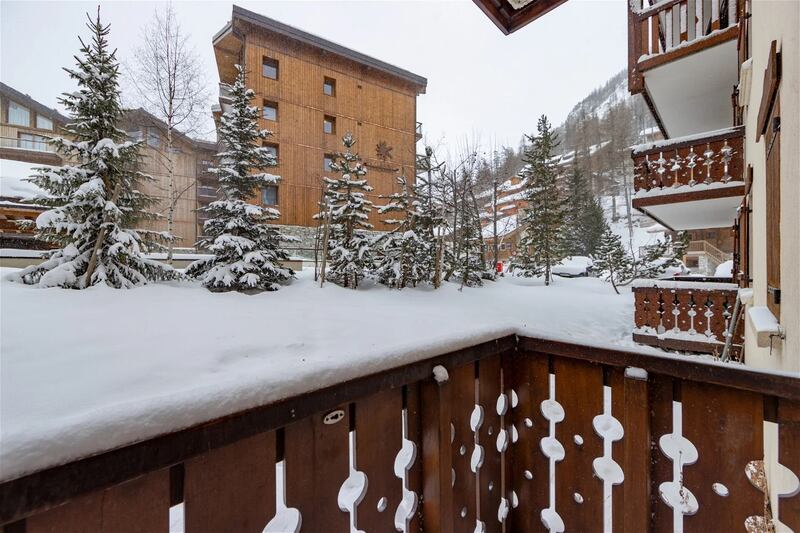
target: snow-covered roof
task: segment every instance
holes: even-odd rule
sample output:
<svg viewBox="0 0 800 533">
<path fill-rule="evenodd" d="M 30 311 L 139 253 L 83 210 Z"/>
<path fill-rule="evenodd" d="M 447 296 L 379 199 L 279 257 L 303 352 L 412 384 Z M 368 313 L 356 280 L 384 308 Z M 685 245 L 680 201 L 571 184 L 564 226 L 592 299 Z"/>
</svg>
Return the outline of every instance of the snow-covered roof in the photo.
<svg viewBox="0 0 800 533">
<path fill-rule="evenodd" d="M 516 230 L 518 222 L 517 215 L 510 215 L 510 216 L 499 218 L 497 222 L 497 235 L 500 237 L 508 235 Z M 483 227 L 482 232 L 483 238 L 486 239 L 494 238 L 494 228 L 493 224 L 490 220 L 487 225 Z"/>
<path fill-rule="evenodd" d="M 546 288 L 541 280 L 507 277 L 480 288 L 458 290 L 460 285 L 446 282 L 440 290 L 408 289 L 401 291 L 369 286 L 355 291 L 328 284 L 321 290 L 308 269 L 289 286 L 275 292 L 256 295 L 211 293 L 195 283 L 155 284 L 124 292 L 98 286 L 84 291 L 36 288 L 0 280 L 0 349 L 3 355 L 0 375 L 2 435 L 0 480 L 12 479 L 23 474 L 219 418 L 233 413 L 512 334 L 518 334 L 663 355 L 658 349 L 634 345 L 630 335 L 633 322 L 633 299 L 630 291 L 617 296 L 609 285 L 595 278 L 559 279 Z"/>
<path fill-rule="evenodd" d="M 0 159 L 0 197 L 21 199 L 28 200 L 40 196 L 47 195 L 44 191 L 32 183 L 25 180 L 35 174 L 33 169 L 37 168 L 48 167 L 47 165 L 36 164 L 14 160 Z"/>
</svg>

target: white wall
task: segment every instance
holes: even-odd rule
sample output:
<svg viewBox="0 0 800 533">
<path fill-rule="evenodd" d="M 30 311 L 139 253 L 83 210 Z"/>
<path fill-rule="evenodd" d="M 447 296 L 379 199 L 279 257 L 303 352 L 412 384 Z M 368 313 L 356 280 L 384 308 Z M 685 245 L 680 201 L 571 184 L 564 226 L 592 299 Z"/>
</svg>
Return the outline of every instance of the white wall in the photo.
<svg viewBox="0 0 800 533">
<path fill-rule="evenodd" d="M 751 56 L 753 61 L 752 80 L 745 118 L 746 132 L 745 158 L 747 163 L 753 166 L 751 255 L 754 296 L 753 306 L 767 306 L 766 255 L 766 218 L 765 157 L 764 137 L 756 144 L 757 117 L 762 96 L 764 72 L 767 66 L 771 42 L 775 39 L 782 54 L 782 78 L 780 87 L 781 125 L 781 227 L 781 311 L 780 322 L 786 333 L 785 341 L 774 339 L 772 350 L 758 347 L 750 323 L 745 325 L 746 347 L 746 361 L 748 365 L 800 373 L 800 0 L 751 0 Z M 777 426 L 768 422 L 764 436 L 765 463 L 773 515 L 779 515 L 778 494 L 786 491 L 788 482 L 791 478 L 777 462 Z M 788 531 L 788 527 L 776 520 L 776 531 Z"/>
</svg>

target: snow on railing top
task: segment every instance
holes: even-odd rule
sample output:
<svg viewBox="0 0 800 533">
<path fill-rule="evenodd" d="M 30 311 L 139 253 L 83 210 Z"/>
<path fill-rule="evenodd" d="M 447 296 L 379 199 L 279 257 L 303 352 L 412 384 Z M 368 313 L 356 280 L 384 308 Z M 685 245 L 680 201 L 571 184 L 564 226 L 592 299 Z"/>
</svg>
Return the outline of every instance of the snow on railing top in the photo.
<svg viewBox="0 0 800 533">
<path fill-rule="evenodd" d="M 649 142 L 633 146 L 631 149 L 634 155 L 671 148 L 674 149 L 675 145 L 692 144 L 699 144 L 711 138 L 740 136 L 744 135 L 744 127 L 738 126 L 703 132 L 685 136 Z"/>
<path fill-rule="evenodd" d="M 640 279 L 631 283 L 631 288 L 654 288 L 670 290 L 681 290 L 685 289 L 692 290 L 737 290 L 738 286 L 734 283 L 712 282 L 687 281 Z"/>
</svg>

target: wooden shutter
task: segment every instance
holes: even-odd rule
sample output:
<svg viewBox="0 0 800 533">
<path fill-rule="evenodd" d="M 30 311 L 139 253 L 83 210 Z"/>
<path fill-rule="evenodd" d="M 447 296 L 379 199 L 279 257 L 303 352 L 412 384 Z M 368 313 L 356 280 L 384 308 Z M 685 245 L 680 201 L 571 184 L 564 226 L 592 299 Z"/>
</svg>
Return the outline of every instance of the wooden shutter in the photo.
<svg viewBox="0 0 800 533">
<path fill-rule="evenodd" d="M 765 71 L 762 98 L 759 110 L 757 140 L 763 135 L 766 155 L 766 174 L 765 178 L 766 200 L 767 297 L 768 307 L 775 316 L 780 318 L 780 119 L 780 99 L 781 55 L 777 50 L 777 44 L 774 40 L 771 45 L 768 63 Z"/>
</svg>

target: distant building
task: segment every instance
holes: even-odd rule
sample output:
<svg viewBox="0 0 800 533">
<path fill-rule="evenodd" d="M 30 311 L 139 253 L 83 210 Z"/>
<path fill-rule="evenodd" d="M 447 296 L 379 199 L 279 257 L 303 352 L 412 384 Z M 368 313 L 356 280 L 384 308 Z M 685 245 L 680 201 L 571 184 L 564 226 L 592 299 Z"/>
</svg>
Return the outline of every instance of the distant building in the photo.
<svg viewBox="0 0 800 533">
<path fill-rule="evenodd" d="M 274 172 L 283 178 L 278 185 L 265 187 L 254 202 L 278 207 L 282 215 L 277 223 L 285 226 L 284 231 L 301 238 L 300 252 L 311 253 L 318 223 L 313 217 L 318 211 L 323 188 L 322 180 L 335 153 L 342 150 L 341 137 L 349 131 L 357 138 L 356 148 L 368 169 L 367 180 L 374 189 L 370 199 L 380 204 L 379 195 L 388 195 L 396 190 L 395 176 L 403 174 L 411 180 L 415 175 L 415 144 L 421 133 L 416 118 L 416 96 L 425 92 L 427 80 L 418 75 L 234 5 L 231 20 L 214 37 L 213 42 L 221 83 L 231 83 L 235 77 L 235 64 L 243 64 L 248 73 L 247 85 L 257 93 L 254 104 L 263 109 L 261 125 L 275 134 L 264 144 L 274 149 L 280 165 Z M 370 220 L 377 230 L 386 229 L 375 209 Z M 226 95 L 221 88 L 219 113 L 226 108 Z"/>
<path fill-rule="evenodd" d="M 0 128 L 2 132 L 0 151 L 0 248 L 45 248 L 45 243 L 35 240 L 33 227 L 21 228 L 19 221 L 34 222 L 45 207 L 30 204 L 29 199 L 44 193 L 26 180 L 34 173 L 34 168 L 45 166 L 63 166 L 64 159 L 49 142 L 51 138 L 61 135 L 69 118 L 4 84 L 0 84 Z M 217 198 L 218 180 L 207 170 L 214 165 L 217 144 L 194 139 L 175 131 L 172 156 L 175 161 L 175 176 L 176 204 L 173 233 L 177 238 L 176 247 L 193 248 L 202 232 L 203 216 L 196 210 Z M 152 210 L 163 216 L 157 220 L 143 223 L 142 228 L 166 232 L 169 190 L 165 146 L 166 124 L 142 109 L 127 110 L 119 126 L 131 139 L 144 140 L 140 153 L 142 157 L 142 171 L 156 179 L 143 185 L 143 191 L 159 200 Z"/>
</svg>

